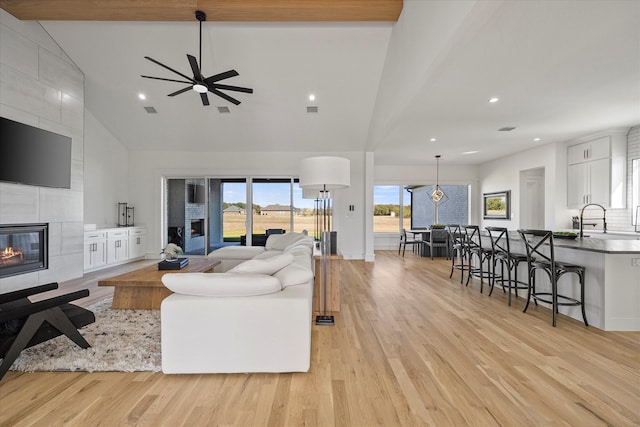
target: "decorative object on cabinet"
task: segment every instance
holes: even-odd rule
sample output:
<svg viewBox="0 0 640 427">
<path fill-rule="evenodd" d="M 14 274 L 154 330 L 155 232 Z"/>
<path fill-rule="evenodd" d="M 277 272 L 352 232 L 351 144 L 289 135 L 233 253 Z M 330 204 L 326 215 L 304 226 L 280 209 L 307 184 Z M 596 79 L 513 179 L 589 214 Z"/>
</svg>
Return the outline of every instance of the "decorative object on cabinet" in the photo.
<svg viewBox="0 0 640 427">
<path fill-rule="evenodd" d="M 488 193 L 483 193 L 483 219 L 510 219 L 510 190 L 505 191 Z"/>
<path fill-rule="evenodd" d="M 134 207 L 127 207 L 126 210 L 126 226 L 132 227 L 133 225 L 134 227 Z"/>
<path fill-rule="evenodd" d="M 331 251 L 331 246 L 330 215 L 331 211 L 329 191 L 350 187 L 350 160 L 345 158 L 326 156 L 317 156 L 303 159 L 300 166 L 299 185 L 302 189 L 318 190 L 324 201 L 323 217 L 321 233 L 321 244 L 322 266 L 320 270 L 323 293 L 322 315 L 316 316 L 316 325 L 334 325 L 334 316 L 327 314 L 328 256 Z"/>
<path fill-rule="evenodd" d="M 127 225 L 127 203 L 125 202 L 118 202 L 118 215 L 117 226 L 122 227 Z"/>
</svg>

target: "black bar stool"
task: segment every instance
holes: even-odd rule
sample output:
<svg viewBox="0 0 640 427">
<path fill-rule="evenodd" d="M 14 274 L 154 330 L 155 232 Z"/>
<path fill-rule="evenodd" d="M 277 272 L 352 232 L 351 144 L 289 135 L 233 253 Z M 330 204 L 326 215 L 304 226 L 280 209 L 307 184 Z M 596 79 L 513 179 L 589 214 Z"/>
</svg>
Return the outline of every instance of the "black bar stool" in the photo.
<svg viewBox="0 0 640 427">
<path fill-rule="evenodd" d="M 496 280 L 500 283 L 504 291 L 508 292 L 508 305 L 511 306 L 512 294 L 512 288 L 518 298 L 518 289 L 528 290 L 528 282 L 518 281 L 518 268 L 520 263 L 527 261 L 527 255 L 511 252 L 508 232 L 507 228 L 499 227 L 485 227 L 490 237 L 493 253 L 493 261 L 492 266 L 494 279 L 491 284 L 491 289 L 488 296 L 492 294 Z M 495 271 L 498 261 L 500 264 L 500 274 L 496 275 Z M 506 268 L 506 277 L 505 274 L 505 266 Z"/>
<path fill-rule="evenodd" d="M 449 243 L 450 245 L 449 252 L 452 263 L 451 268 L 450 278 L 452 278 L 453 272 L 457 269 L 461 271 L 460 283 L 463 284 L 464 271 L 468 271 L 469 267 L 467 262 L 468 250 L 466 242 L 466 234 L 461 231 L 461 226 L 456 224 L 449 224 L 445 226 L 450 238 Z"/>
<path fill-rule="evenodd" d="M 472 275 L 480 278 L 480 292 L 483 293 L 483 285 L 484 279 L 488 279 L 491 284 L 497 277 L 491 269 L 491 266 L 493 262 L 493 253 L 492 249 L 482 246 L 482 242 L 479 230 L 479 226 L 475 225 L 468 225 L 463 228 L 465 229 L 468 252 L 468 258 L 469 272 L 466 284 L 467 286 Z M 478 266 L 472 266 L 473 255 L 475 255 L 478 260 Z M 484 262 L 488 264 L 488 269 L 485 271 L 483 267 Z"/>
<path fill-rule="evenodd" d="M 556 327 L 556 320 L 559 306 L 581 306 L 582 315 L 585 326 L 589 326 L 586 317 L 584 301 L 585 295 L 585 267 L 568 263 L 555 261 L 552 231 L 544 230 L 533 230 L 519 229 L 518 232 L 523 240 L 527 251 L 528 275 L 529 290 L 526 304 L 522 312 L 526 313 L 531 297 L 536 305 L 538 300 L 552 305 L 552 325 Z M 563 295 L 558 293 L 558 279 L 566 273 L 574 273 L 579 277 L 580 291 L 580 300 Z M 551 292 L 537 292 L 535 286 L 535 274 L 538 269 L 547 274 L 551 283 Z M 549 256 L 542 252 L 542 247 L 549 247 Z"/>
</svg>

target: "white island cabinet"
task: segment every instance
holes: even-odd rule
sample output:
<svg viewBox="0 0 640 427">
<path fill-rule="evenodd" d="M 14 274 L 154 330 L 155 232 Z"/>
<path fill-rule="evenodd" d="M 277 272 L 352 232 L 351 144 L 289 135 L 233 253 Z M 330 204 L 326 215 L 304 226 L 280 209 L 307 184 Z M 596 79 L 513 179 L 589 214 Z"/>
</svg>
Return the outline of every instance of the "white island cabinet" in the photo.
<svg viewBox="0 0 640 427">
<path fill-rule="evenodd" d="M 84 236 L 84 272 L 97 270 L 111 266 L 125 263 L 138 259 L 143 259 L 146 255 L 146 247 L 147 243 L 146 236 L 147 233 L 145 227 L 121 227 L 117 228 L 104 228 L 85 231 Z"/>
<path fill-rule="evenodd" d="M 570 240 L 554 239 L 555 260 L 585 266 L 585 310 L 589 325 L 606 331 L 640 331 L 640 240 L 634 238 L 628 239 L 617 239 L 613 235 L 609 238 L 589 238 Z M 566 274 L 561 277 L 558 284 L 559 293 L 580 300 L 580 287 L 576 274 Z M 559 308 L 559 312 L 582 322 L 581 308 L 564 306 Z M 515 252 L 526 253 L 518 234 L 514 232 L 510 234 L 511 249 Z M 540 275 L 535 282 L 539 291 L 550 291 L 550 285 L 547 277 Z M 526 263 L 520 263 L 519 276 L 526 278 Z M 548 307 L 546 303 L 538 303 Z M 529 311 L 534 307 L 530 304 Z"/>
</svg>

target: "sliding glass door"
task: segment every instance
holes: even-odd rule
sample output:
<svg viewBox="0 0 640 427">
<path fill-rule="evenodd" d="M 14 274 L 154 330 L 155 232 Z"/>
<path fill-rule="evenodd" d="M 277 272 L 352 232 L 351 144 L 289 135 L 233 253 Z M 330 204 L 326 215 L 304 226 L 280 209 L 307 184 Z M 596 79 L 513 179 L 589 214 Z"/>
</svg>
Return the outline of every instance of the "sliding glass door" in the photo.
<svg viewBox="0 0 640 427">
<path fill-rule="evenodd" d="M 166 211 L 166 230 L 167 242 L 177 244 L 189 255 L 204 255 L 223 246 L 234 245 L 264 245 L 269 234 L 295 231 L 313 233 L 315 217 L 314 200 L 304 199 L 296 178 L 167 178 L 165 191 Z"/>
</svg>

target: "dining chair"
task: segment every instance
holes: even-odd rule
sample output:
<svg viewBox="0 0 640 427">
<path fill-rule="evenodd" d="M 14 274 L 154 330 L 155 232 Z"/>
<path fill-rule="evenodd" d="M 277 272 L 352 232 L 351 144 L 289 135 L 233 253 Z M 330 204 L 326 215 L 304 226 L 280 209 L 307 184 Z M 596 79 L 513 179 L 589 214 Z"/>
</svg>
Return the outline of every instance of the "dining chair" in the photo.
<svg viewBox="0 0 640 427">
<path fill-rule="evenodd" d="M 422 239 L 407 239 L 407 231 L 403 227 L 400 237 L 400 243 L 398 251 L 399 256 L 402 249 L 402 256 L 404 257 L 406 246 L 409 245 L 415 250 L 417 245 L 419 250 L 423 243 Z"/>
<path fill-rule="evenodd" d="M 434 257 L 435 248 L 445 248 L 445 253 L 446 259 L 448 260 L 450 255 L 449 252 L 450 243 L 449 242 L 449 232 L 445 229 L 431 229 L 429 233 L 429 238 L 424 241 L 424 245 L 430 249 L 430 255 L 433 261 Z"/>
</svg>

